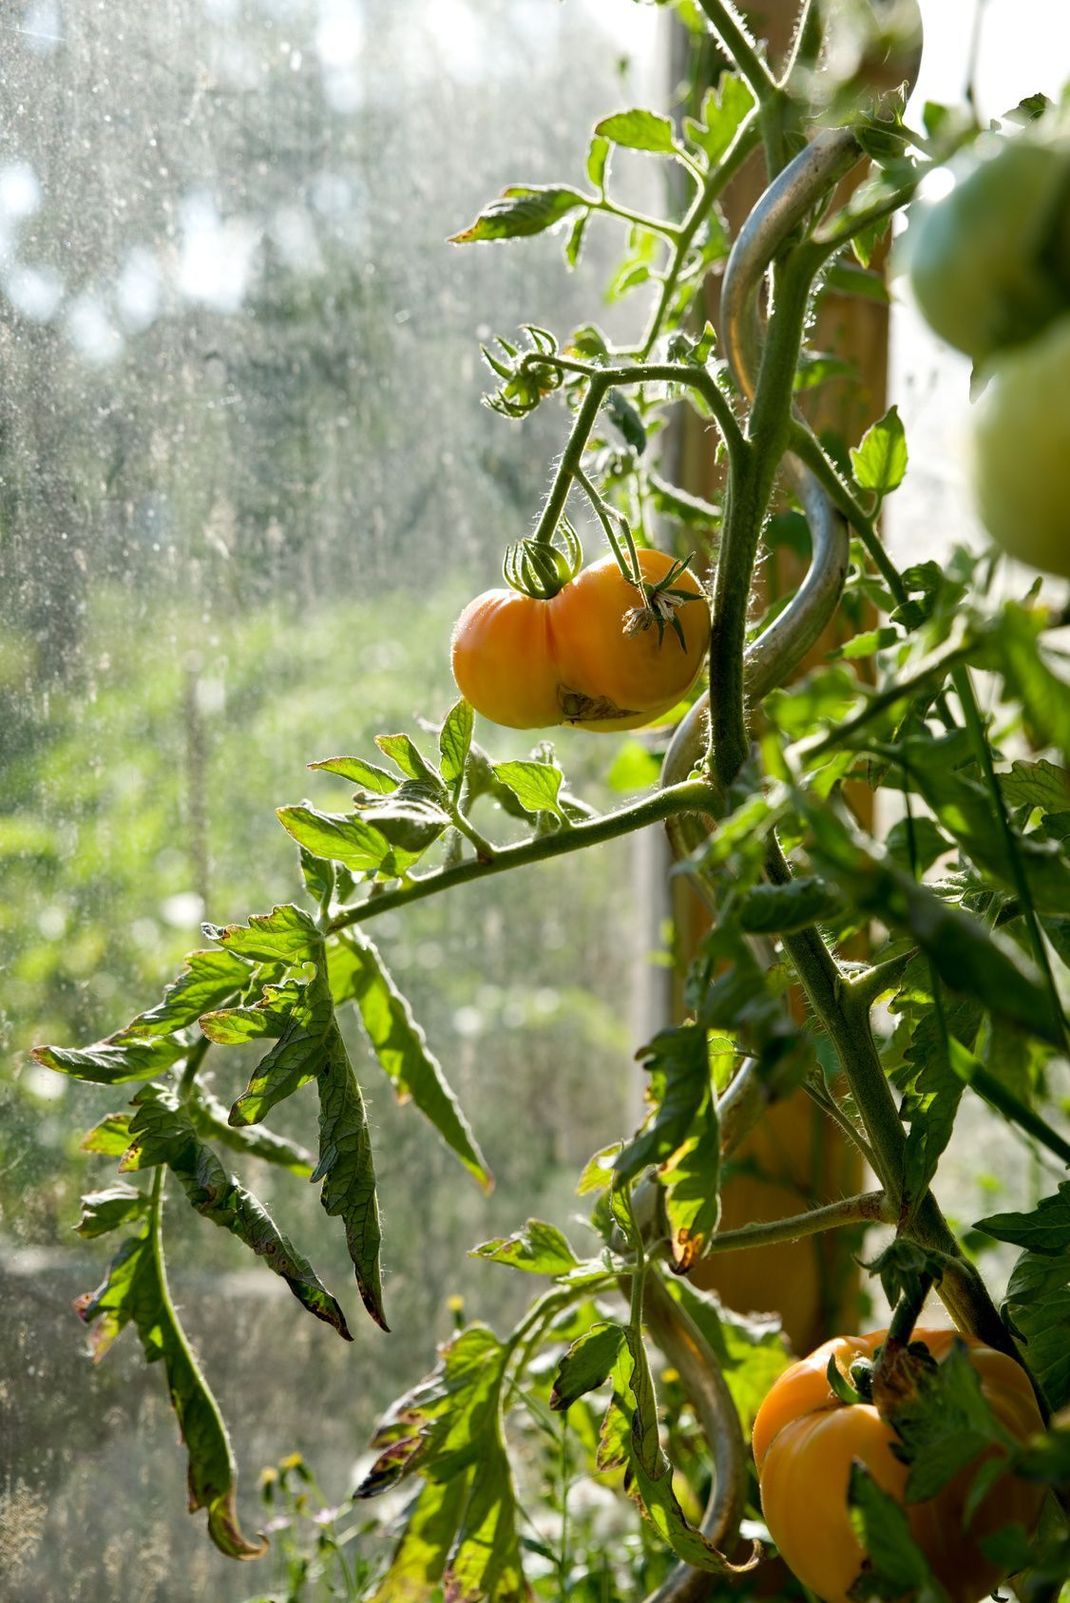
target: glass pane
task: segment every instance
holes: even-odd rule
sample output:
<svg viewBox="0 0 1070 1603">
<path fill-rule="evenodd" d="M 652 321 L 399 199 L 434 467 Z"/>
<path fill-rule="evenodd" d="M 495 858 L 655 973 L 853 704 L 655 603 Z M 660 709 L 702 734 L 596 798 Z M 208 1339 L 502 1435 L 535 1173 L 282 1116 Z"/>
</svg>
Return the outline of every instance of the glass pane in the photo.
<svg viewBox="0 0 1070 1603">
<path fill-rule="evenodd" d="M 577 273 L 566 270 L 558 235 L 499 250 L 445 244 L 507 182 L 581 181 L 585 134 L 598 115 L 643 98 L 659 60 L 653 12 L 618 4 L 517 0 L 193 0 L 102 8 L 28 0 L 5 33 L 0 171 L 0 569 L 0 854 L 3 858 L 0 1314 L 4 1411 L 1 1540 L 7 1598 L 240 1599 L 269 1586 L 273 1560 L 253 1571 L 223 1560 L 184 1512 L 183 1462 L 159 1367 L 146 1370 L 132 1332 L 94 1369 L 70 1304 L 99 1281 L 117 1237 L 85 1243 L 71 1233 L 80 1188 L 114 1184 L 114 1161 L 78 1153 L 76 1133 L 125 1104 L 130 1089 L 78 1085 L 32 1063 L 28 1045 L 102 1038 L 159 997 L 208 917 L 220 925 L 301 895 L 295 853 L 272 810 L 307 793 L 321 808 L 347 804 L 348 786 L 303 766 L 445 711 L 454 696 L 447 657 L 450 623 L 468 595 L 496 583 L 504 545 L 528 532 L 565 430 L 561 408 L 546 408 L 521 430 L 481 409 L 478 344 L 532 316 L 564 333 L 599 306 L 620 230 L 594 231 Z M 558 865 L 378 920 L 375 935 L 465 1105 L 499 1180 L 488 1201 L 408 1107 L 399 1109 L 354 1025 L 351 1046 L 368 1089 L 384 1215 L 388 1338 L 361 1315 L 337 1221 L 325 1220 L 314 1188 L 264 1164 L 225 1154 L 344 1301 L 358 1339 L 352 1348 L 307 1315 L 237 1243 L 175 1202 L 168 1214 L 175 1295 L 236 1435 L 243 1524 L 258 1529 L 257 1471 L 288 1452 L 307 1454 L 331 1502 L 343 1501 L 378 1410 L 429 1367 L 459 1293 L 470 1317 L 503 1318 L 525 1295 L 499 1268 L 465 1262 L 465 1248 L 536 1213 L 567 1221 L 576 1171 L 633 1113 L 629 1005 L 634 899 L 626 844 L 581 865 Z M 616 744 L 564 735 L 570 771 L 598 805 L 613 799 L 598 781 Z M 272 1125 L 306 1144 L 316 1136 L 312 1092 L 279 1108 Z M 229 1053 L 213 1067 L 215 1093 L 229 1105 L 253 1059 Z M 498 757 L 527 755 L 530 739 L 484 730 Z M 633 327 L 637 311 L 607 307 L 607 328 Z"/>
</svg>

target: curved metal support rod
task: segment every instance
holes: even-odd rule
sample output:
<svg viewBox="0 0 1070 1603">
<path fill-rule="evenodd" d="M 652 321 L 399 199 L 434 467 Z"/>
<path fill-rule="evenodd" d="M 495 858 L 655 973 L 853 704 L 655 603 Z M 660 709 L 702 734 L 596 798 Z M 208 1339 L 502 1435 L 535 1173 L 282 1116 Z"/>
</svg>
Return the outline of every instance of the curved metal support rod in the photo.
<svg viewBox="0 0 1070 1603">
<path fill-rule="evenodd" d="M 863 155 L 853 134 L 848 130 L 823 130 L 775 178 L 751 211 L 732 248 L 722 281 L 721 308 L 721 336 L 727 358 L 742 392 L 749 401 L 754 397 L 760 353 L 758 297 L 767 269 L 807 214 Z"/>
<path fill-rule="evenodd" d="M 737 1414 L 722 1373 L 705 1340 L 684 1308 L 675 1302 L 656 1273 L 647 1276 L 644 1294 L 644 1317 L 650 1331 L 666 1358 L 679 1374 L 701 1430 L 714 1452 L 716 1478 L 700 1528 L 707 1540 L 722 1553 L 726 1542 L 733 1542 L 745 1508 L 747 1452 Z M 707 1596 L 715 1576 L 680 1562 L 646 1603 L 697 1603 Z"/>
<path fill-rule="evenodd" d="M 741 390 L 748 399 L 753 398 L 760 353 L 758 298 L 764 276 L 775 257 L 806 215 L 860 157 L 859 147 L 849 130 L 822 131 L 774 180 L 751 212 L 732 249 L 722 285 L 722 336 L 725 352 Z M 811 474 L 791 457 L 792 474 L 811 528 L 812 550 L 809 570 L 790 604 L 748 648 L 744 660 L 750 697 L 756 702 L 789 675 L 820 636 L 836 609 L 846 575 L 849 544 L 847 527 Z M 667 784 L 696 767 L 704 747 L 705 698 L 693 706 L 676 730 L 664 761 L 662 782 Z M 702 837 L 681 818 L 669 834 L 679 855 L 685 855 Z"/>
</svg>

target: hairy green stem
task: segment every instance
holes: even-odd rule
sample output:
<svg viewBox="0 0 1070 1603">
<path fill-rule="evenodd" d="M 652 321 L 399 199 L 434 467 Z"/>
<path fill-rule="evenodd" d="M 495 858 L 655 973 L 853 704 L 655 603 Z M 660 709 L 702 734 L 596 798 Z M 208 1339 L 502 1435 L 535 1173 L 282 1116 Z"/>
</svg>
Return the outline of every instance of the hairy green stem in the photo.
<svg viewBox="0 0 1070 1603">
<path fill-rule="evenodd" d="M 376 893 L 357 905 L 341 909 L 330 921 L 330 934 L 457 886 L 534 863 L 561 856 L 619 837 L 683 812 L 713 813 L 716 797 L 708 783 L 697 780 L 664 789 L 629 807 L 509 846 L 493 848 L 490 860 L 472 860 L 410 879 L 396 888 Z"/>
<path fill-rule="evenodd" d="M 792 382 L 802 338 L 810 285 L 809 276 L 788 261 L 775 271 L 773 306 L 747 432 L 748 450 L 737 459 L 729 482 L 722 540 L 715 577 L 710 655 L 710 740 L 708 756 L 709 768 L 722 790 L 726 792 L 749 752 L 743 661 L 752 575 L 759 542 L 778 471 L 791 436 Z"/>
<path fill-rule="evenodd" d="M 872 1034 L 868 1005 L 853 998 L 835 961 L 816 929 L 781 937 L 812 1008 L 828 1034 L 872 1145 L 875 1170 L 896 1216 L 901 1208 L 906 1137 Z M 948 1265 L 940 1294 L 956 1324 L 1021 1362 L 1020 1356 L 981 1279 L 966 1261 L 931 1192 L 927 1192 L 917 1206 L 910 1232 L 914 1239 L 947 1255 Z M 772 883 L 786 883 L 792 876 L 776 842 L 772 843 L 766 868 Z"/>
<path fill-rule="evenodd" d="M 640 354 L 642 361 L 648 358 L 661 331 L 689 249 L 696 233 L 721 194 L 758 142 L 760 131 L 757 115 L 752 112 L 738 127 L 732 141 L 716 166 L 707 176 L 702 188 L 695 197 L 680 226 L 673 257 L 663 279 L 659 296 L 643 339 Z"/>
<path fill-rule="evenodd" d="M 552 540 L 572 486 L 574 471 L 580 461 L 610 381 L 600 372 L 592 371 L 586 395 L 575 416 L 567 444 L 558 464 L 554 479 L 532 538 L 537 542 L 549 544 Z"/>
<path fill-rule="evenodd" d="M 800 1240 L 810 1235 L 856 1223 L 871 1222 L 893 1222 L 893 1217 L 883 1191 L 872 1191 L 808 1210 L 802 1214 L 767 1222 L 759 1222 L 717 1233 L 709 1243 L 709 1253 L 716 1253 L 775 1245 Z"/>
<path fill-rule="evenodd" d="M 769 66 L 759 53 L 756 44 L 730 0 L 698 0 L 702 9 L 729 58 L 733 62 L 749 85 L 760 103 L 770 100 L 778 93 L 778 87 Z"/>
</svg>

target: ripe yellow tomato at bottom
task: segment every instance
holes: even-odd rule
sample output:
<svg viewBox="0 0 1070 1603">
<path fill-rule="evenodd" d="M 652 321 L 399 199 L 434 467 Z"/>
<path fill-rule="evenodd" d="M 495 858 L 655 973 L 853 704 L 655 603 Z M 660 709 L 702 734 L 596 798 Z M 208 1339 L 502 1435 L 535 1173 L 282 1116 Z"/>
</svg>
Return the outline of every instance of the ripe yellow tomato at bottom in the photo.
<svg viewBox="0 0 1070 1603">
<path fill-rule="evenodd" d="M 834 1338 L 782 1374 L 766 1397 L 755 1420 L 752 1445 L 759 1475 L 763 1515 L 782 1557 L 800 1580 L 827 1603 L 849 1603 L 848 1594 L 866 1558 L 852 1530 L 847 1500 L 851 1462 L 860 1460 L 880 1487 L 904 1505 L 914 1539 L 954 1603 L 978 1603 L 1004 1576 L 979 1547 L 982 1538 L 1014 1522 L 1032 1532 L 1043 1500 L 1044 1488 L 1004 1474 L 988 1491 L 965 1529 L 963 1513 L 978 1459 L 954 1477 L 931 1499 L 915 1503 L 903 1502 L 908 1470 L 890 1451 L 896 1434 L 872 1404 L 843 1404 L 829 1387 L 825 1370 L 832 1355 L 845 1375 L 856 1357 L 872 1358 L 888 1333 L 881 1331 L 862 1336 Z M 984 1395 L 999 1422 L 1020 1442 L 1043 1427 L 1027 1375 L 1010 1357 L 964 1336 Z M 937 1363 L 949 1356 L 956 1332 L 916 1330 L 914 1339 L 925 1342 Z"/>
<path fill-rule="evenodd" d="M 539 600 L 508 590 L 487 591 L 467 606 L 454 627 L 451 645 L 452 670 L 460 692 L 479 713 L 508 728 L 538 728 L 568 723 L 592 730 L 627 730 L 649 723 L 673 707 L 690 688 L 704 663 L 710 632 L 709 606 L 700 582 L 686 569 L 673 580 L 673 587 L 694 596 L 674 609 L 685 639 L 683 645 L 669 622 L 660 630 L 651 616 L 646 627 L 628 630 L 633 614 L 644 615 L 644 597 L 624 578 L 614 558 L 607 557 L 585 569 L 550 600 Z M 645 581 L 654 586 L 670 572 L 674 560 L 661 550 L 643 549 L 638 556 Z"/>
</svg>

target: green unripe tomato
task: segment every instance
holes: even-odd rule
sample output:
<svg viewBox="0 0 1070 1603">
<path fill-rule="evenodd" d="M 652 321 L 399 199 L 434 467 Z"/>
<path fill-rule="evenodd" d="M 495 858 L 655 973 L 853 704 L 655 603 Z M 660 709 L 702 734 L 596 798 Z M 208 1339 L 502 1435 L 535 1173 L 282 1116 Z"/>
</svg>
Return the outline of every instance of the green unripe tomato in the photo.
<svg viewBox="0 0 1070 1603">
<path fill-rule="evenodd" d="M 1068 313 L 1034 340 L 996 358 L 990 368 L 991 380 L 974 409 L 972 444 L 972 472 L 979 514 L 990 535 L 1013 557 L 1054 574 L 1070 577 L 1070 317 Z"/>
<path fill-rule="evenodd" d="M 914 243 L 908 245 L 911 281 L 919 307 L 936 334 L 980 363 L 999 349 L 1026 341 L 1070 308 L 1070 148 L 1021 137 L 1010 140 L 993 138 L 979 144 L 946 196 L 920 211 Z"/>
</svg>

